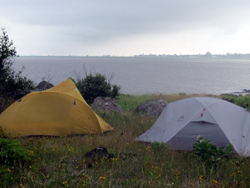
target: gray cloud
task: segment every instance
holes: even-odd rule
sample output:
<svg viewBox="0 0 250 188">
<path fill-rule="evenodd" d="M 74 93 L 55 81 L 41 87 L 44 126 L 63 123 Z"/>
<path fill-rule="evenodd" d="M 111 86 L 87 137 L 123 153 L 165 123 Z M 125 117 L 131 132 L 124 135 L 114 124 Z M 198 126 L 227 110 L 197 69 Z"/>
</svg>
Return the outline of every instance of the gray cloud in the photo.
<svg viewBox="0 0 250 188">
<path fill-rule="evenodd" d="M 13 0 L 1 2 L 1 9 L 0 16 L 2 20 L 6 19 L 14 24 L 20 24 L 32 26 L 37 26 L 51 30 L 50 40 L 62 40 L 74 43 L 73 41 L 78 42 L 82 42 L 92 44 L 120 37 L 133 36 L 145 34 L 162 34 L 180 32 L 184 30 L 195 30 L 199 28 L 207 28 L 212 27 L 220 29 L 226 34 L 230 35 L 238 31 L 242 25 L 246 23 L 250 17 L 250 1 L 242 0 L 222 0 L 218 1 L 212 0 L 179 0 L 175 1 L 171 0 L 128 0 L 124 1 L 110 0 L 93 0 L 89 1 L 77 0 L 70 1 L 66 0 L 45 0 L 41 1 L 27 0 Z M 5 23 L 0 23 L 3 28 Z"/>
</svg>

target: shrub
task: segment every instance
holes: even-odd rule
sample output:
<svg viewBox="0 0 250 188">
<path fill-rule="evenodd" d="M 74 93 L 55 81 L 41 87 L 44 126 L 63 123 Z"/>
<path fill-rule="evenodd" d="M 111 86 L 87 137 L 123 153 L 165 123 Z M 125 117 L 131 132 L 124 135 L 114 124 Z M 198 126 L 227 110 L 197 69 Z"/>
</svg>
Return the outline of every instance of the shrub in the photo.
<svg viewBox="0 0 250 188">
<path fill-rule="evenodd" d="M 230 144 L 229 143 L 225 150 L 225 148 L 224 147 L 218 148 L 215 145 L 215 144 L 210 143 L 211 141 L 199 136 L 198 135 L 197 140 L 193 145 L 193 149 L 192 152 L 198 156 L 198 160 L 201 162 L 203 162 L 209 167 L 215 166 L 227 155 L 231 155 L 232 153 L 233 146 Z"/>
<path fill-rule="evenodd" d="M 158 142 L 154 141 L 152 144 L 152 149 L 153 149 L 155 153 L 159 151 L 162 151 L 163 150 L 165 146 L 163 142 Z"/>
<path fill-rule="evenodd" d="M 78 89 L 88 104 L 92 104 L 95 98 L 98 97 L 108 97 L 115 98 L 120 95 L 119 94 L 120 87 L 116 85 L 111 85 L 110 82 L 110 78 L 108 82 L 107 79 L 107 77 L 105 75 L 97 73 L 93 74 L 89 73 L 91 74 L 86 75 L 84 79 L 78 77 L 75 82 Z"/>
<path fill-rule="evenodd" d="M 0 138 L 0 164 L 3 165 L 12 166 L 15 164 L 19 164 L 19 163 L 23 164 L 31 162 L 33 158 L 33 152 L 32 152 L 28 150 L 24 147 L 19 144 L 17 140 L 8 139 Z"/>
<path fill-rule="evenodd" d="M 13 59 L 12 58 L 17 56 L 17 53 L 15 47 L 13 47 L 13 41 L 10 41 L 6 31 L 2 28 L 2 32 L 0 35 L 0 95 L 15 98 L 19 98 L 26 94 L 32 89 L 34 88 L 34 82 L 30 80 L 25 77 L 22 77 L 21 74 L 24 68 L 17 73 L 16 73 L 12 67 L 13 63 Z"/>
</svg>

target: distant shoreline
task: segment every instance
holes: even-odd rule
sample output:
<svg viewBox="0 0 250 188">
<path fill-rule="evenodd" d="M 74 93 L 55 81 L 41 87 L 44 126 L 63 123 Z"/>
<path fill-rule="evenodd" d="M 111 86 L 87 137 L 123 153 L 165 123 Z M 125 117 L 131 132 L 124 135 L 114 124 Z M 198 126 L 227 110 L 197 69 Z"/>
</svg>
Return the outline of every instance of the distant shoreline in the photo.
<svg viewBox="0 0 250 188">
<path fill-rule="evenodd" d="M 64 56 L 59 56 L 49 55 L 45 56 L 41 55 L 21 55 L 17 57 L 35 58 L 134 58 L 139 59 L 137 58 L 144 59 L 142 58 L 159 59 L 211 59 L 236 60 L 250 60 L 250 54 L 231 54 L 227 55 L 213 55 L 209 56 L 203 55 L 164 55 L 143 55 L 125 56 L 111 56 L 107 55 L 99 56 L 76 56 L 72 55 Z"/>
</svg>

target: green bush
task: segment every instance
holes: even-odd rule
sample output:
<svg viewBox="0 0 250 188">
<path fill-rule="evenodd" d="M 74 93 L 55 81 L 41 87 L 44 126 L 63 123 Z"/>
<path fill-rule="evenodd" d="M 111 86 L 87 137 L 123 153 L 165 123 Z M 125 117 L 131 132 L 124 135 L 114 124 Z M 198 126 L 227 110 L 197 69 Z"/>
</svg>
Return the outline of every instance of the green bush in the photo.
<svg viewBox="0 0 250 188">
<path fill-rule="evenodd" d="M 89 74 L 83 79 L 76 79 L 76 85 L 78 89 L 88 104 L 92 104 L 95 98 L 98 97 L 108 97 L 115 98 L 120 95 L 119 94 L 120 87 L 116 85 L 111 85 L 109 81 L 108 82 L 106 76 L 102 74 L 97 73 L 95 74 Z"/>
<path fill-rule="evenodd" d="M 12 67 L 13 63 L 13 59 L 12 58 L 17 56 L 17 53 L 15 47 L 13 47 L 13 41 L 10 41 L 6 31 L 2 28 L 2 32 L 0 35 L 0 96 L 7 96 L 13 98 L 19 98 L 27 94 L 30 90 L 34 88 L 34 82 L 30 80 L 25 77 L 22 77 L 21 74 L 24 68 L 18 72 L 16 73 L 14 69 Z"/>
<path fill-rule="evenodd" d="M 20 164 L 20 162 L 23 166 L 23 164 L 31 162 L 33 158 L 33 152 L 28 150 L 24 147 L 19 144 L 17 140 L 8 139 L 0 138 L 0 164 L 3 165 L 12 166 L 15 164 Z"/>
<path fill-rule="evenodd" d="M 224 147 L 218 148 L 215 145 L 215 144 L 210 143 L 211 141 L 199 136 L 198 135 L 197 140 L 193 145 L 193 149 L 192 152 L 198 156 L 198 159 L 200 162 L 204 162 L 208 167 L 212 167 L 218 165 L 218 164 L 224 157 L 224 156 L 233 154 L 232 153 L 233 147 L 230 143 L 226 148 L 226 150 Z"/>
<path fill-rule="evenodd" d="M 154 141 L 152 144 L 152 149 L 153 149 L 155 153 L 163 150 L 165 146 L 163 142 L 158 142 Z"/>
</svg>

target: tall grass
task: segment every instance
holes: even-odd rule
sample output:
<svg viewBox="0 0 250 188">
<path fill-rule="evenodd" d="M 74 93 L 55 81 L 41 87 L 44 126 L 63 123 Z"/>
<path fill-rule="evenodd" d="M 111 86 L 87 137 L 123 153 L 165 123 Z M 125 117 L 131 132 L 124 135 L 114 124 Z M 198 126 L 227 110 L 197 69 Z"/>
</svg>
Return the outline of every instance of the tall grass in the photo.
<svg viewBox="0 0 250 188">
<path fill-rule="evenodd" d="M 118 102 L 125 110 L 125 114 L 98 112 L 101 117 L 107 122 L 114 127 L 114 131 L 108 132 L 101 135 L 93 135 L 77 136 L 54 138 L 16 138 L 21 146 L 25 147 L 34 155 L 34 160 L 32 164 L 9 166 L 3 164 L 0 173 L 0 187 L 105 187 L 181 187 L 250 187 L 250 181 L 249 174 L 250 170 L 250 160 L 243 158 L 235 158 L 222 160 L 221 166 L 216 169 L 207 169 L 203 163 L 199 162 L 194 154 L 187 152 L 180 152 L 174 151 L 167 147 L 155 148 L 153 144 L 137 142 L 133 140 L 151 127 L 154 123 L 156 119 L 142 114 L 135 114 L 134 110 L 136 106 L 151 98 L 162 98 L 169 102 L 193 96 L 193 95 L 178 95 L 148 95 L 138 96 L 122 95 Z M 87 152 L 98 147 L 106 147 L 109 153 L 116 155 L 113 159 L 102 158 L 99 160 L 93 160 L 83 157 Z M 121 153 L 125 153 L 126 157 L 119 157 Z"/>
</svg>

